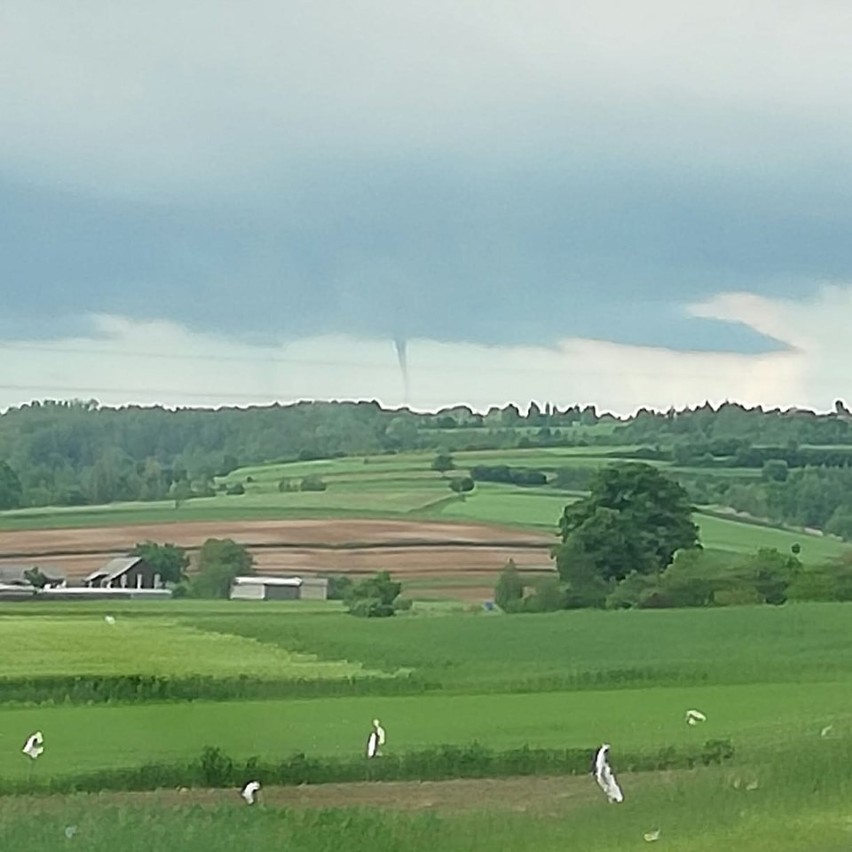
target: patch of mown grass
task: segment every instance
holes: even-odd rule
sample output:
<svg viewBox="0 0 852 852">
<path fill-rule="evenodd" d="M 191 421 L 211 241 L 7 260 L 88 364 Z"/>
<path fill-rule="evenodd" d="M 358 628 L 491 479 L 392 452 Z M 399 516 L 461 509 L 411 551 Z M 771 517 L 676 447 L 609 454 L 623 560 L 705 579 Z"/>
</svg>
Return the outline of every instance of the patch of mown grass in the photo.
<svg viewBox="0 0 852 852">
<path fill-rule="evenodd" d="M 205 632 L 171 620 L 158 618 L 118 619 L 115 624 L 108 624 L 101 618 L 24 617 L 0 617 L 0 647 L 14 649 L 0 658 L 0 689 L 4 679 L 88 676 L 125 677 L 134 675 L 156 677 L 204 676 L 212 678 L 250 677 L 271 680 L 335 679 L 369 675 L 362 665 L 356 662 L 320 660 L 308 653 L 295 653 L 274 644 L 265 644 L 252 637 Z"/>
</svg>

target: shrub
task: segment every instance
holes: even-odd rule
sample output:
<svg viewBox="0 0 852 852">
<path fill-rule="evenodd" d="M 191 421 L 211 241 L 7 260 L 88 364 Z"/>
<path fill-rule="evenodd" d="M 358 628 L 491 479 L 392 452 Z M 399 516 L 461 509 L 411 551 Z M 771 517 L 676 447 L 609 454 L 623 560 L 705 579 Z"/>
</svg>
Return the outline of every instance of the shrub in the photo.
<svg viewBox="0 0 852 852">
<path fill-rule="evenodd" d="M 564 608 L 565 600 L 565 591 L 556 577 L 545 577 L 536 581 L 533 592 L 523 600 L 524 610 L 528 612 L 550 612 L 559 610 Z"/>
<path fill-rule="evenodd" d="M 238 483 L 232 483 L 227 485 L 225 491 L 226 495 L 232 496 L 241 495 L 245 494 L 245 488 L 242 483 L 236 482 Z"/>
<path fill-rule="evenodd" d="M 458 494 L 463 494 L 473 491 L 475 486 L 474 480 L 471 477 L 468 476 L 464 477 L 455 477 L 449 480 L 449 489 Z"/>
<path fill-rule="evenodd" d="M 323 479 L 317 475 L 310 475 L 303 478 L 299 485 L 299 490 L 303 492 L 322 492 L 326 490 L 327 486 Z"/>
<path fill-rule="evenodd" d="M 331 600 L 345 600 L 349 596 L 354 584 L 352 579 L 345 575 L 330 575 L 326 577 L 328 582 L 327 589 L 327 598 Z"/>
<path fill-rule="evenodd" d="M 352 587 L 348 595 L 349 609 L 350 614 L 362 617 L 386 617 L 394 615 L 394 602 L 401 592 L 402 584 L 392 580 L 388 572 L 383 571 L 377 573 L 374 577 L 363 580 Z"/>
<path fill-rule="evenodd" d="M 448 453 L 441 453 L 436 455 L 431 464 L 431 469 L 440 473 L 443 474 L 451 470 L 455 469 L 455 465 L 451 455 Z"/>
</svg>

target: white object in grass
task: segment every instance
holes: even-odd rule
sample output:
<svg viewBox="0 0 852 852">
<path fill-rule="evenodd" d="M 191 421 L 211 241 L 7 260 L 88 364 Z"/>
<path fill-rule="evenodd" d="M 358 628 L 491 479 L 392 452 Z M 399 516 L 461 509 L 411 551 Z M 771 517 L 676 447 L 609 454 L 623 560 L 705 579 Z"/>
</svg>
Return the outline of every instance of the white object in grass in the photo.
<svg viewBox="0 0 852 852">
<path fill-rule="evenodd" d="M 829 724 L 821 729 L 820 734 L 821 737 L 827 737 L 833 728 L 833 724 Z"/>
<path fill-rule="evenodd" d="M 386 734 L 378 719 L 373 719 L 373 729 L 368 738 L 366 752 L 367 758 L 372 758 L 377 756 L 381 756 L 381 747 L 385 742 Z"/>
<path fill-rule="evenodd" d="M 621 803 L 624 799 L 622 791 L 608 762 L 609 744 L 603 744 L 596 752 L 593 771 L 595 779 L 599 786 L 606 795 L 610 803 Z"/>
<path fill-rule="evenodd" d="M 658 829 L 653 831 L 644 833 L 643 837 L 646 842 L 653 842 L 658 840 L 660 836 L 660 830 Z"/>
<path fill-rule="evenodd" d="M 24 754 L 35 760 L 43 753 L 44 749 L 43 745 L 44 741 L 43 735 L 41 731 L 37 731 L 28 738 L 22 750 Z"/>
<path fill-rule="evenodd" d="M 706 716 L 701 711 L 694 709 L 686 710 L 686 715 L 685 717 L 687 722 L 690 726 L 694 726 L 699 723 L 706 721 Z"/>
<path fill-rule="evenodd" d="M 256 781 L 249 781 L 244 787 L 241 792 L 241 795 L 248 804 L 251 805 L 255 803 L 256 798 L 256 794 L 260 791 L 261 787 L 260 783 Z"/>
<path fill-rule="evenodd" d="M 104 619 L 106 623 L 110 625 L 114 625 L 116 623 L 116 619 L 112 616 L 110 615 L 106 615 Z"/>
</svg>

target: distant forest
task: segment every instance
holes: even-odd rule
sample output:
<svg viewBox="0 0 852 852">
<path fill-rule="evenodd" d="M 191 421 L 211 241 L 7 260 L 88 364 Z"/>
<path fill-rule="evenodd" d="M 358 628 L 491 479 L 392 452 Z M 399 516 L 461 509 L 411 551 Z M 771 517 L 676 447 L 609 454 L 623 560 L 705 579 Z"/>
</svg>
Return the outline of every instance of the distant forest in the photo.
<svg viewBox="0 0 852 852">
<path fill-rule="evenodd" d="M 513 404 L 481 414 L 461 405 L 426 415 L 405 409 L 387 410 L 375 402 L 306 402 L 262 407 L 170 410 L 158 407 L 104 408 L 94 401 L 44 402 L 15 407 L 0 415 L 0 509 L 34 506 L 96 504 L 213 494 L 221 487 L 215 480 L 244 465 L 420 450 L 429 452 L 546 447 L 589 447 L 589 468 L 574 466 L 549 471 L 548 486 L 570 490 L 583 489 L 583 480 L 607 455 L 665 461 L 697 504 L 727 507 L 776 522 L 819 528 L 852 540 L 852 415 L 839 400 L 833 413 L 743 407 L 734 403 L 663 412 L 643 410 L 623 420 L 589 407 L 531 404 L 526 414 Z"/>
</svg>

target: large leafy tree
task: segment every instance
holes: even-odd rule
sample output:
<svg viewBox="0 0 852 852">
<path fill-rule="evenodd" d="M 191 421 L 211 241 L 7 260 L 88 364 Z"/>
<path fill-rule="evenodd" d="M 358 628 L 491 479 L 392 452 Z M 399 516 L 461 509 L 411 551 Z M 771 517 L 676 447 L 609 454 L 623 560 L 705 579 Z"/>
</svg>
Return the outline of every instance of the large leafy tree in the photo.
<svg viewBox="0 0 852 852">
<path fill-rule="evenodd" d="M 148 541 L 141 543 L 137 543 L 130 555 L 142 557 L 160 576 L 163 581 L 176 584 L 181 582 L 185 579 L 186 571 L 189 566 L 189 558 L 183 549 L 173 544 L 159 544 L 152 541 Z"/>
<path fill-rule="evenodd" d="M 234 579 L 239 576 L 252 576 L 255 572 L 253 558 L 246 547 L 230 539 L 211 539 L 205 541 L 200 551 L 198 561 L 198 573 L 192 578 L 191 591 L 194 596 L 210 598 L 227 598 Z"/>
<path fill-rule="evenodd" d="M 659 572 L 666 568 L 677 550 L 697 546 L 698 529 L 691 519 L 692 508 L 687 493 L 677 482 L 651 465 L 635 462 L 627 462 L 608 466 L 597 473 L 591 481 L 589 496 L 566 507 L 559 522 L 562 544 L 555 549 L 558 571 L 570 584 L 574 565 L 582 564 L 584 576 L 588 574 L 591 562 L 596 577 L 606 582 L 619 581 L 634 571 L 644 574 Z"/>
</svg>

